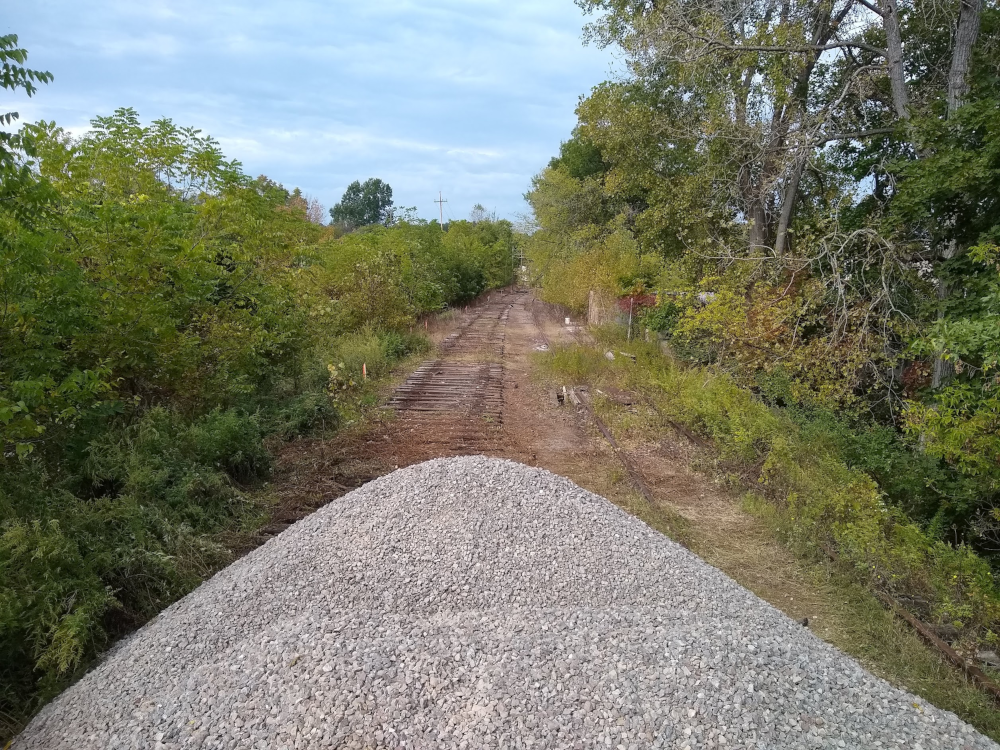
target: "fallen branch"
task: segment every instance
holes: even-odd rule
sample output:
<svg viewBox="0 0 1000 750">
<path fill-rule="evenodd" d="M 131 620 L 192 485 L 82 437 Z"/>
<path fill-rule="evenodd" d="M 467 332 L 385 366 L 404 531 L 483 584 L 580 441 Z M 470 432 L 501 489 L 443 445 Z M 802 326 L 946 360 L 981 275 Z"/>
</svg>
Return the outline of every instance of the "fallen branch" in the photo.
<svg viewBox="0 0 1000 750">
<path fill-rule="evenodd" d="M 994 702 L 1000 704 L 1000 687 L 989 678 L 983 671 L 960 655 L 949 645 L 932 631 L 930 627 L 918 619 L 888 596 L 876 591 L 876 595 L 885 606 L 913 627 L 922 639 L 942 653 L 947 660 L 963 671 L 968 678 L 990 695 Z"/>
</svg>

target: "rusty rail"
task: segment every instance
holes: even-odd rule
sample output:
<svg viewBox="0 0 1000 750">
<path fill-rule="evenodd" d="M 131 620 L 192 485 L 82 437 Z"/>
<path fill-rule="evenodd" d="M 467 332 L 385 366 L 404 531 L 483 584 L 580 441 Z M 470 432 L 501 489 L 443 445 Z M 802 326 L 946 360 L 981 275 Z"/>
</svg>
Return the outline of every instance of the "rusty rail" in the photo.
<svg viewBox="0 0 1000 750">
<path fill-rule="evenodd" d="M 504 353 L 506 327 L 511 307 L 521 298 L 514 295 L 494 295 L 489 301 L 472 308 L 466 313 L 470 318 L 457 330 L 440 342 L 438 358 L 424 362 L 394 392 L 388 404 L 400 415 L 399 431 L 418 433 L 422 442 L 440 446 L 445 453 L 455 450 L 478 451 L 487 448 L 502 423 L 504 370 L 501 359 Z"/>
<path fill-rule="evenodd" d="M 626 451 L 622 449 L 613 435 L 594 410 L 589 400 L 589 395 L 582 388 L 575 388 L 570 392 L 575 394 L 580 404 L 611 446 L 614 453 L 627 472 L 633 485 L 648 502 L 653 503 L 654 501 L 651 491 L 639 472 L 638 468 L 634 466 Z"/>
</svg>

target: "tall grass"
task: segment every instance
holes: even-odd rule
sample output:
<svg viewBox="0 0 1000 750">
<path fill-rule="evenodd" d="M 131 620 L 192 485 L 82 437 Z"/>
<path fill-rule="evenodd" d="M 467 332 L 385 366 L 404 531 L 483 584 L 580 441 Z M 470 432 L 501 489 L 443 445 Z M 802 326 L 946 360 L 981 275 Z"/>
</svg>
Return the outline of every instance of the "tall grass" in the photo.
<svg viewBox="0 0 1000 750">
<path fill-rule="evenodd" d="M 787 543 L 802 555 L 821 557 L 832 552 L 850 572 L 853 579 L 870 589 L 905 598 L 918 615 L 935 624 L 959 627 L 964 642 L 971 648 L 976 643 L 995 643 L 1000 629 L 1000 596 L 989 563 L 967 546 L 950 544 L 907 514 L 906 509 L 891 500 L 872 472 L 859 467 L 845 447 L 843 424 L 825 414 L 812 418 L 764 403 L 758 396 L 710 368 L 683 366 L 662 355 L 656 344 L 624 343 L 612 331 L 597 332 L 599 347 L 572 346 L 541 356 L 546 367 L 570 381 L 620 385 L 642 392 L 665 419 L 679 423 L 713 443 L 718 467 L 761 501 L 750 504 L 766 514 Z M 608 345 L 636 354 L 636 362 L 620 357 L 611 362 L 601 354 Z"/>
</svg>

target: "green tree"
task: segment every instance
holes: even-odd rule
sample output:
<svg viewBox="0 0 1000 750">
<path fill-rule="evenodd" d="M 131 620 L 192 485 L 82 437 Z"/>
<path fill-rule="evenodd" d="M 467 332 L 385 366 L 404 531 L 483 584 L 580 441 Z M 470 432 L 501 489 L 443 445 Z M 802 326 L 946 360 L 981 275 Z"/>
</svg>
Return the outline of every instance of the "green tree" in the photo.
<svg viewBox="0 0 1000 750">
<path fill-rule="evenodd" d="M 560 149 L 560 155 L 550 161 L 549 166 L 554 168 L 561 167 L 571 176 L 577 179 L 581 179 L 605 172 L 606 166 L 603 161 L 600 148 L 577 132 L 571 139 L 561 144 Z"/>
<path fill-rule="evenodd" d="M 392 221 L 393 211 L 392 188 L 379 178 L 371 178 L 362 183 L 356 180 L 348 186 L 340 202 L 330 209 L 330 215 L 334 223 L 340 224 L 349 231 L 359 227 L 380 224 L 387 225 Z"/>
<path fill-rule="evenodd" d="M 30 223 L 36 219 L 43 206 L 51 197 L 44 184 L 36 180 L 33 170 L 35 151 L 31 128 L 23 128 L 16 132 L 0 131 L 0 211 L 18 224 Z M 18 37 L 14 34 L 0 36 L 0 86 L 9 91 L 23 90 L 29 97 L 37 92 L 37 84 L 52 82 L 52 73 L 30 69 L 24 66 L 28 56 L 27 50 L 18 47 Z M 0 126 L 9 127 L 19 119 L 19 113 L 14 111 L 0 112 Z M 0 243 L 6 243 L 6 232 L 0 232 Z"/>
</svg>

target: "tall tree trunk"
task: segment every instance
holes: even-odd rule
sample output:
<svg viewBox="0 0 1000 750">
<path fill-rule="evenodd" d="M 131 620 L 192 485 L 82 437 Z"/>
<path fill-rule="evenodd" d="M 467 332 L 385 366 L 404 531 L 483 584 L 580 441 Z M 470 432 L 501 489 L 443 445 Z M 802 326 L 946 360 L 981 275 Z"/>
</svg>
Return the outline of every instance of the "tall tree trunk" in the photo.
<svg viewBox="0 0 1000 750">
<path fill-rule="evenodd" d="M 768 220 L 766 208 L 760 198 L 756 196 L 753 200 L 750 206 L 749 217 L 751 223 L 749 240 L 752 248 L 755 249 L 769 248 L 769 233 Z"/>
<path fill-rule="evenodd" d="M 883 24 L 886 35 L 888 56 L 887 61 L 893 107 L 898 117 L 904 120 L 909 120 L 909 100 L 903 65 L 902 42 L 897 0 L 882 0 L 882 9 Z"/>
<path fill-rule="evenodd" d="M 982 0 L 961 0 L 960 9 L 954 44 L 951 64 L 948 76 L 946 96 L 949 120 L 962 105 L 968 89 L 968 75 L 972 51 L 979 33 L 982 7 Z M 935 359 L 932 374 L 932 388 L 939 388 L 947 383 L 954 375 L 954 365 L 939 355 Z M 943 319 L 945 315 L 944 305 L 951 291 L 948 284 L 942 278 L 937 289 L 937 294 L 939 303 L 938 320 Z M 963 251 L 954 235 L 948 242 L 940 257 L 943 262 L 959 255 Z M 953 231 L 957 231 L 957 217 L 953 216 L 951 222 Z"/>
<path fill-rule="evenodd" d="M 978 36 L 983 2 L 979 0 L 961 0 L 960 10 L 955 39 L 951 64 L 948 77 L 947 102 L 949 119 L 961 105 L 968 88 L 967 78 L 972 50 Z"/>
<path fill-rule="evenodd" d="M 937 389 L 946 384 L 954 376 L 954 364 L 944 358 L 942 354 L 938 353 L 934 361 L 932 370 L 931 383 L 932 389 Z M 937 316 L 939 321 L 944 318 L 944 303 L 947 298 L 949 293 L 949 289 L 944 280 L 941 280 L 937 288 L 937 294 L 939 307 Z"/>
<path fill-rule="evenodd" d="M 808 152 L 804 149 L 802 154 L 797 158 L 782 190 L 780 216 L 775 238 L 774 253 L 776 257 L 780 257 L 786 252 L 788 244 L 788 232 L 800 181 L 807 161 Z"/>
<path fill-rule="evenodd" d="M 793 213 L 801 178 L 811 151 L 811 144 L 807 141 L 800 145 L 800 153 L 796 157 L 781 193 L 779 219 L 775 237 L 774 255 L 780 258 L 788 249 L 788 232 Z M 795 111 L 800 123 L 805 123 L 807 115 L 811 76 L 820 57 L 819 50 L 809 54 L 798 76 L 793 90 L 797 104 Z M 813 21 L 814 31 L 811 44 L 820 46 L 828 42 L 834 30 L 846 16 L 852 6 L 848 2 L 839 13 L 835 24 L 831 25 L 832 5 L 819 9 L 818 14 Z"/>
</svg>

